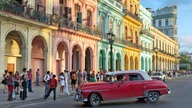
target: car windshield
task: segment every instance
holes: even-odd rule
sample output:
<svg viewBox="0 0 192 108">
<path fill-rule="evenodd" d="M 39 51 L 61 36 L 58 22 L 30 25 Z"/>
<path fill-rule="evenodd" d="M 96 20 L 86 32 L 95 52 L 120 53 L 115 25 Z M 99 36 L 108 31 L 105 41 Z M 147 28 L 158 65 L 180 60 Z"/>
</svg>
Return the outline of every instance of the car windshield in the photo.
<svg viewBox="0 0 192 108">
<path fill-rule="evenodd" d="M 152 73 L 152 76 L 161 76 L 161 73 Z"/>
</svg>

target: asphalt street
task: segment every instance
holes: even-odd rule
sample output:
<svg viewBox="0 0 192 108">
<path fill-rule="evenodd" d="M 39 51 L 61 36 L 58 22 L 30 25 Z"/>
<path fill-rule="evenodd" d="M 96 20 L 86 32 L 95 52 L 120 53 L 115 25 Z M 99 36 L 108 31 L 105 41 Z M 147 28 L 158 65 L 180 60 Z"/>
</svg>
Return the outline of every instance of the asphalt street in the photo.
<svg viewBox="0 0 192 108">
<path fill-rule="evenodd" d="M 188 77 L 185 77 L 181 78 L 172 80 L 168 80 L 166 83 L 171 89 L 172 90 L 171 94 L 165 95 L 160 97 L 159 102 L 155 104 L 151 104 L 146 101 L 142 102 L 138 102 L 137 99 L 126 99 L 110 101 L 102 102 L 101 106 L 98 107 L 101 108 L 191 108 L 192 106 L 192 91 L 191 93 L 192 87 L 192 78 Z M 39 103 L 25 105 L 16 108 L 55 108 L 65 108 L 63 107 L 72 108 L 88 108 L 90 107 L 83 104 L 84 103 L 74 102 L 73 99 L 74 97 L 72 96 L 64 98 L 54 101 L 52 100 Z"/>
</svg>

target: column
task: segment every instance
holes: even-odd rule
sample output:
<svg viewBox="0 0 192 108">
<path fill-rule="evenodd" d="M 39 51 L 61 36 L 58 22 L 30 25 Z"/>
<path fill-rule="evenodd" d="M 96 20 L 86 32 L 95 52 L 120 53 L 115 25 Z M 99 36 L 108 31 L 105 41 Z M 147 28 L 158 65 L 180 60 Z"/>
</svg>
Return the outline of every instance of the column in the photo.
<svg viewBox="0 0 192 108">
<path fill-rule="evenodd" d="M 3 36 L 1 35 L 1 38 L 0 38 L 0 51 L 1 53 L 0 53 L 0 63 L 1 65 L 0 65 L 0 70 L 2 70 L 2 71 L 0 71 L 0 80 L 2 77 L 4 73 L 4 70 L 6 70 L 4 69 L 4 54 L 5 52 L 4 53 L 5 45 L 6 44 L 4 39 L 2 39 Z M 0 81 L 1 81 L 1 80 Z"/>
</svg>

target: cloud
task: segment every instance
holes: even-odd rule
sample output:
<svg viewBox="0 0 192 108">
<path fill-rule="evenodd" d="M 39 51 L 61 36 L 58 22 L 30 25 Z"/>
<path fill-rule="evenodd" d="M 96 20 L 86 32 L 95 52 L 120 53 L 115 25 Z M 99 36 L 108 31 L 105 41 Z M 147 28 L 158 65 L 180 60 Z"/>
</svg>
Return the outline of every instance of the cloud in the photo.
<svg viewBox="0 0 192 108">
<path fill-rule="evenodd" d="M 191 39 L 192 41 L 192 36 L 182 36 L 177 38 L 180 40 L 178 41 L 180 45 L 180 50 L 179 48 L 180 52 L 192 52 L 192 44 Z"/>
</svg>

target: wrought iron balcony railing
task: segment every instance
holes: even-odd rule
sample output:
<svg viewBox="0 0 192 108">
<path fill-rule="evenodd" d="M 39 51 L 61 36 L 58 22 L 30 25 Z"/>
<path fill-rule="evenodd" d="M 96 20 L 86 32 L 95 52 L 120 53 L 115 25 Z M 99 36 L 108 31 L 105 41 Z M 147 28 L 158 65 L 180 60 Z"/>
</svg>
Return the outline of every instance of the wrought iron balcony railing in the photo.
<svg viewBox="0 0 192 108">
<path fill-rule="evenodd" d="M 72 29 L 78 31 L 79 31 L 92 35 L 102 38 L 104 34 L 100 29 L 96 28 L 93 29 L 93 28 L 80 24 L 76 22 L 74 22 L 64 18 L 63 17 L 59 23 L 59 27 L 62 27 Z"/>
<path fill-rule="evenodd" d="M 140 22 L 142 21 L 141 18 L 140 19 L 138 14 L 134 14 L 127 9 L 125 8 L 124 7 L 123 12 L 124 14 L 130 16 L 136 20 Z"/>
<path fill-rule="evenodd" d="M 152 53 L 152 49 L 151 49 L 141 46 L 141 50 Z"/>
<path fill-rule="evenodd" d="M 44 13 L 46 12 L 39 11 L 29 7 L 26 7 L 14 2 L 9 2 L 4 0 L 0 0 L 0 11 L 3 12 L 9 13 L 15 15 L 23 17 L 27 19 L 33 20 L 46 24 L 51 24 L 52 16 L 52 15 Z"/>
<path fill-rule="evenodd" d="M 141 28 L 143 29 L 140 29 L 140 34 L 145 34 L 145 35 L 150 37 L 153 38 L 153 37 L 150 32 L 149 30 L 145 29 Z"/>
</svg>

